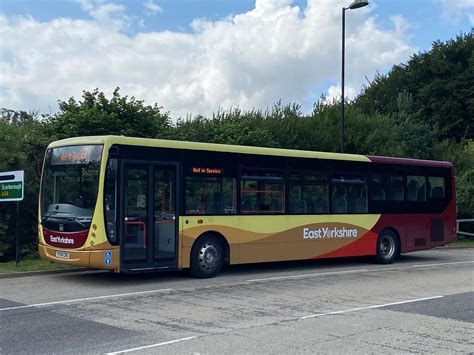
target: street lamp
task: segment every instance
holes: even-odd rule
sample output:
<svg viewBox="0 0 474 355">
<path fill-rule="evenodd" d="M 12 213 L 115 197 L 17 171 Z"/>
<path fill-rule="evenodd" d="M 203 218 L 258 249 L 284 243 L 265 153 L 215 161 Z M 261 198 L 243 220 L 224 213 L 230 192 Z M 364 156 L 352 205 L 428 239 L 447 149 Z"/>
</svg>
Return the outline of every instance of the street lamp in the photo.
<svg viewBox="0 0 474 355">
<path fill-rule="evenodd" d="M 347 8 L 343 7 L 342 10 L 342 57 L 341 90 L 341 107 L 340 130 L 340 137 L 341 153 L 345 152 L 344 151 L 344 97 L 345 75 L 345 11 L 349 9 L 352 10 L 366 6 L 370 3 L 365 0 L 354 0 Z"/>
</svg>

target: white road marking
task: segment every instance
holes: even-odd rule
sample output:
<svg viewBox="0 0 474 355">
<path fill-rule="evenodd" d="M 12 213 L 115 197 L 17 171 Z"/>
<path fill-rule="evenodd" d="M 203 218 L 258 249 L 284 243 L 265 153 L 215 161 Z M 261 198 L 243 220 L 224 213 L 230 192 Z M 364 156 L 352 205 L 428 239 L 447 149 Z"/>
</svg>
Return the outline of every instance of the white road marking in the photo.
<svg viewBox="0 0 474 355">
<path fill-rule="evenodd" d="M 315 277 L 335 275 L 339 275 L 361 273 L 365 273 L 393 271 L 414 268 L 444 266 L 474 263 L 474 261 L 462 261 L 458 262 L 439 263 L 423 264 L 419 264 L 408 266 L 374 269 L 366 269 L 346 270 L 330 272 L 326 272 L 306 274 L 291 275 L 275 277 L 254 279 L 246 280 L 246 282 L 256 282 L 278 280 L 293 279 L 309 277 Z M 171 291 L 174 289 L 160 289 L 158 290 L 154 290 L 134 292 L 126 293 L 122 294 L 108 295 L 92 297 L 59 301 L 50 302 L 27 305 L 0 308 L 0 312 L 4 311 L 29 308 L 71 303 L 87 301 L 136 295 L 141 295 L 145 294 Z"/>
<path fill-rule="evenodd" d="M 423 264 L 419 264 L 407 266 L 395 267 L 390 267 L 374 269 L 366 269 L 346 270 L 340 271 L 328 272 L 305 274 L 291 275 L 276 277 L 263 278 L 246 280 L 246 282 L 256 282 L 278 280 L 293 279 L 298 278 L 311 277 L 324 276 L 337 275 L 341 275 L 355 273 L 369 273 L 378 272 L 395 271 L 408 269 L 413 268 L 431 267 L 440 266 L 447 266 L 452 265 L 474 263 L 474 261 L 464 261 L 460 262 L 456 262 Z"/>
<path fill-rule="evenodd" d="M 421 264 L 413 265 L 410 267 L 415 268 L 424 267 L 437 266 L 451 265 L 462 264 L 474 263 L 474 261 L 462 261 L 460 262 L 441 263 L 435 263 Z"/>
<path fill-rule="evenodd" d="M 329 312 L 316 314 L 300 317 L 300 319 L 306 319 L 320 317 L 330 315 L 334 315 L 348 313 L 357 311 L 362 310 L 374 309 L 379 308 L 395 305 L 418 302 L 423 301 L 442 298 L 445 296 L 440 295 L 436 296 L 416 299 L 396 302 L 378 305 L 367 306 L 365 307 L 360 307 L 349 309 L 338 311 Z"/>
<path fill-rule="evenodd" d="M 109 353 L 106 355 L 113 355 L 126 353 L 156 347 L 167 345 L 175 343 L 189 340 L 197 338 L 195 337 L 197 336 L 192 336 L 190 337 L 182 338 L 174 340 L 164 342 L 145 346 L 129 349 Z"/>
<path fill-rule="evenodd" d="M 355 273 L 366 272 L 370 270 L 368 269 L 357 269 L 355 270 L 347 270 L 330 272 L 314 273 L 303 274 L 274 277 L 255 279 L 245 280 L 248 282 L 255 282 L 273 280 L 290 279 L 299 278 L 310 277 L 325 276 L 329 275 L 346 274 Z"/>
<path fill-rule="evenodd" d="M 0 311 L 3 311 L 20 309 L 36 307 L 41 307 L 60 304 L 65 304 L 79 302 L 95 300 L 111 298 L 123 297 L 135 295 L 140 295 L 154 293 L 164 292 L 168 291 L 172 291 L 172 289 L 157 289 L 159 290 L 154 290 L 134 292 L 119 294 L 91 297 L 76 299 L 57 301 L 42 303 L 27 305 L 8 307 L 4 308 L 0 308 Z"/>
</svg>

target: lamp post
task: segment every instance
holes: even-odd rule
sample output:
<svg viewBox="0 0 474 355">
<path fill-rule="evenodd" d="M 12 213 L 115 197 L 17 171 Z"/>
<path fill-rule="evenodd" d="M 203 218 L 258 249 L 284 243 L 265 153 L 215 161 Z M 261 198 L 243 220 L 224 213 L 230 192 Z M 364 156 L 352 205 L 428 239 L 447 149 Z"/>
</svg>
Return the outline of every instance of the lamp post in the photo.
<svg viewBox="0 0 474 355">
<path fill-rule="evenodd" d="M 341 106 L 340 129 L 340 139 L 341 153 L 345 152 L 344 151 L 344 104 L 345 98 L 344 94 L 345 78 L 345 11 L 350 9 L 351 10 L 357 9 L 368 5 L 370 3 L 365 0 L 354 0 L 347 8 L 343 7 L 342 10 L 342 55 L 341 78 Z"/>
</svg>

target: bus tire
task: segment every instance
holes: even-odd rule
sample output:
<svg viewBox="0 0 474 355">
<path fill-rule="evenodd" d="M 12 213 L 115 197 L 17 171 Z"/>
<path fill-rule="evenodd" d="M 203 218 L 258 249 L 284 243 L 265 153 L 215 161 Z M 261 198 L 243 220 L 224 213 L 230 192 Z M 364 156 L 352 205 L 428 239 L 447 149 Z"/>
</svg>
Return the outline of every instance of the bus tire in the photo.
<svg viewBox="0 0 474 355">
<path fill-rule="evenodd" d="M 394 231 L 388 229 L 381 232 L 377 239 L 375 261 L 380 264 L 390 264 L 396 260 L 399 255 L 400 251 L 400 243 L 398 237 Z"/>
<path fill-rule="evenodd" d="M 224 249 L 221 241 L 215 236 L 211 234 L 201 236 L 194 244 L 191 251 L 190 270 L 191 275 L 198 278 L 210 278 L 216 276 L 222 269 L 224 262 Z"/>
</svg>

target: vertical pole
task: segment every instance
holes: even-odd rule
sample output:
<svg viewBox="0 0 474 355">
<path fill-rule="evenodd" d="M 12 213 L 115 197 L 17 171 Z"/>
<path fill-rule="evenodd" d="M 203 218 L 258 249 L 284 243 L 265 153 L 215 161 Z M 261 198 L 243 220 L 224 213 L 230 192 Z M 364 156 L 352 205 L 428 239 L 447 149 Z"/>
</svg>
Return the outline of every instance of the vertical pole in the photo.
<svg viewBox="0 0 474 355">
<path fill-rule="evenodd" d="M 20 203 L 18 200 L 16 203 L 16 267 L 20 266 L 19 265 L 20 260 L 19 253 L 19 240 L 20 234 L 19 230 L 20 226 Z"/>
<path fill-rule="evenodd" d="M 344 151 L 344 105 L 345 97 L 344 93 L 345 81 L 345 10 L 346 10 L 343 6 L 342 11 L 342 54 L 341 77 L 341 106 L 340 129 L 340 150 L 342 154 Z"/>
</svg>

